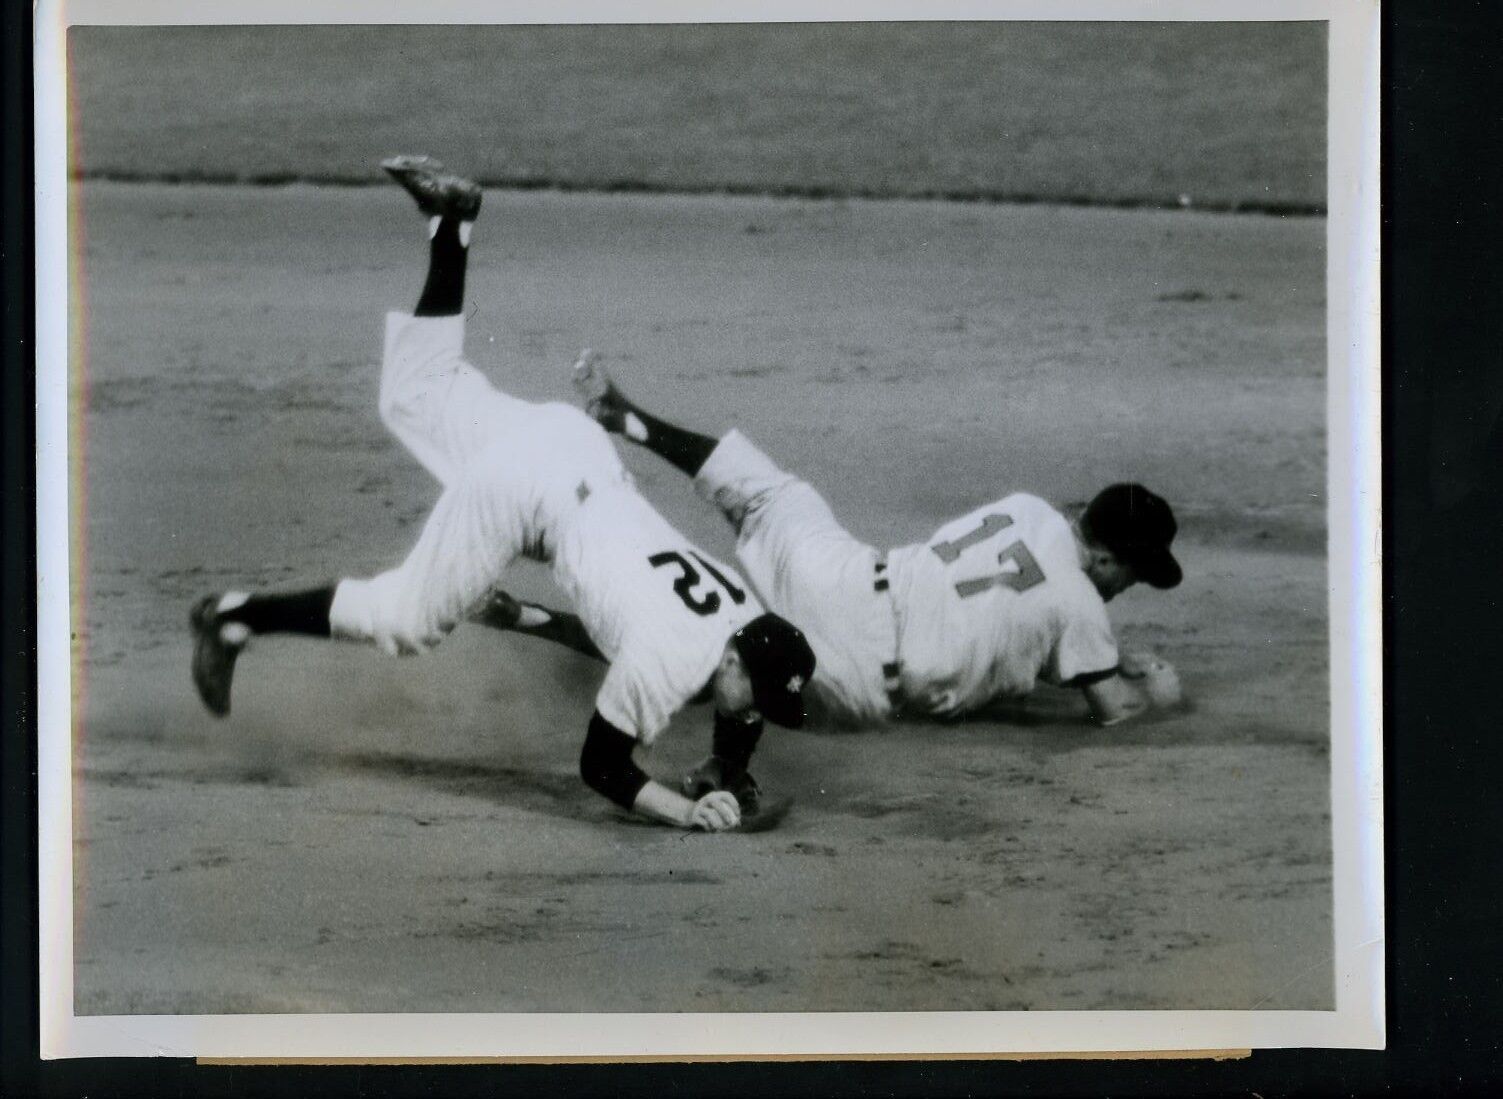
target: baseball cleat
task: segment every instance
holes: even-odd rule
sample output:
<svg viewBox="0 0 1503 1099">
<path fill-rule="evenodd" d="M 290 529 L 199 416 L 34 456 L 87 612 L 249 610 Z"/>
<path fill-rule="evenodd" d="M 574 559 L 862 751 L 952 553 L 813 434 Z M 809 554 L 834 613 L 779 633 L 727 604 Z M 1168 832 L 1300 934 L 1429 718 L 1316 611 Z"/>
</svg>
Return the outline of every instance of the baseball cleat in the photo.
<svg viewBox="0 0 1503 1099">
<path fill-rule="evenodd" d="M 496 588 L 487 596 L 482 604 L 470 617 L 470 621 L 499 630 L 510 630 L 515 628 L 521 619 L 523 607 L 521 603 L 504 590 Z"/>
<path fill-rule="evenodd" d="M 592 349 L 582 351 L 573 369 L 572 382 L 587 414 L 609 432 L 620 434 L 624 433 L 640 440 L 645 434 L 629 403 L 601 364 L 599 355 Z"/>
<path fill-rule="evenodd" d="M 207 708 L 218 717 L 226 716 L 230 709 L 230 693 L 236 659 L 249 638 L 249 631 L 243 624 L 222 622 L 217 609 L 223 596 L 215 594 L 204 597 L 195 604 L 190 613 L 190 625 L 193 637 L 192 678 L 200 696 Z"/>
<path fill-rule="evenodd" d="M 461 221 L 474 221 L 478 215 L 482 199 L 481 187 L 473 181 L 449 172 L 441 162 L 429 156 L 402 155 L 381 161 L 381 167 L 413 197 L 422 213 L 430 217 L 452 218 Z"/>
<path fill-rule="evenodd" d="M 587 348 L 580 352 L 572 373 L 572 385 L 588 410 L 608 397 L 614 390 L 614 384 L 600 362 L 599 353 Z"/>
</svg>

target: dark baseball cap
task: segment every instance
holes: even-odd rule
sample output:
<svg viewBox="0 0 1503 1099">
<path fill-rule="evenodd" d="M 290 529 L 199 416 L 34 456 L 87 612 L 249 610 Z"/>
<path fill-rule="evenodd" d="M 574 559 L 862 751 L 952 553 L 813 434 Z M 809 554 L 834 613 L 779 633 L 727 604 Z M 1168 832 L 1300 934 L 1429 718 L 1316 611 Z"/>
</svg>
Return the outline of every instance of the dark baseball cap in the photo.
<svg viewBox="0 0 1503 1099">
<path fill-rule="evenodd" d="M 803 724 L 805 716 L 804 691 L 815 669 L 815 656 L 803 633 L 779 615 L 766 613 L 749 622 L 732 636 L 732 644 L 742 660 L 751 682 L 755 705 L 764 718 L 782 727 L 797 728 Z"/>
<path fill-rule="evenodd" d="M 1176 587 L 1183 578 L 1182 569 L 1168 548 L 1177 532 L 1177 524 L 1170 507 L 1164 499 L 1137 483 L 1117 483 L 1104 488 L 1089 504 L 1081 520 L 1083 531 L 1089 540 L 1109 550 L 1125 563 L 1131 566 L 1138 577 L 1155 588 L 1166 589 Z"/>
</svg>

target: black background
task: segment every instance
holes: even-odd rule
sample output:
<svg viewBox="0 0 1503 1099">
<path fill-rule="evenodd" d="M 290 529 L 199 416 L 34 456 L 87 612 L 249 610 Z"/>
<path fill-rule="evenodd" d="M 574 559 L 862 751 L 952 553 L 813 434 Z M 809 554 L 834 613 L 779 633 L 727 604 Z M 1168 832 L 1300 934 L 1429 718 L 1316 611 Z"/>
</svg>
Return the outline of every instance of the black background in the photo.
<svg viewBox="0 0 1503 1099">
<path fill-rule="evenodd" d="M 1386 627 L 1386 743 L 1389 1050 L 1385 1051 L 1265 1051 L 1236 1062 L 1004 1062 L 461 1067 L 207 1068 L 180 1061 L 39 1061 L 37 1011 L 35 702 L 32 105 L 30 7 L 4 2 L 3 393 L 3 571 L 0 576 L 4 655 L 0 665 L 3 897 L 0 1094 L 8 1096 L 337 1095 L 693 1095 L 1243 1095 L 1503 1092 L 1503 928 L 1500 924 L 1503 828 L 1503 710 L 1493 696 L 1503 674 L 1503 427 L 1484 421 L 1503 388 L 1503 278 L 1500 274 L 1503 103 L 1499 96 L 1503 12 L 1493 3 L 1394 2 L 1384 8 L 1383 196 Z M 1436 439 L 1457 433 L 1489 442 L 1476 462 L 1436 469 Z"/>
</svg>

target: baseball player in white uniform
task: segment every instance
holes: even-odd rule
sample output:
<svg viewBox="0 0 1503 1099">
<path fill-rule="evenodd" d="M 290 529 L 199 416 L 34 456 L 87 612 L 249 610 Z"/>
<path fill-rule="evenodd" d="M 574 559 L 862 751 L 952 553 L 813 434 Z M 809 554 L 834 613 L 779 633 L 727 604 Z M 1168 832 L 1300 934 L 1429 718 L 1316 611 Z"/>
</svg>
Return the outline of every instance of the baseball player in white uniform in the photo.
<svg viewBox="0 0 1503 1099">
<path fill-rule="evenodd" d="M 719 790 L 691 800 L 648 778 L 631 757 L 636 744 L 650 745 L 680 707 L 705 694 L 715 699 L 715 746 L 745 767 L 765 719 L 792 727 L 804 720 L 803 690 L 814 669 L 814 654 L 798 629 L 764 609 L 736 572 L 691 545 L 637 492 L 605 430 L 567 403 L 527 403 L 500 392 L 463 358 L 463 287 L 469 237 L 481 200 L 480 188 L 425 157 L 398 157 L 382 164 L 428 214 L 431 240 L 429 275 L 415 313 L 387 315 L 379 403 L 383 421 L 442 485 L 442 493 L 405 562 L 379 575 L 291 593 L 216 593 L 197 602 L 189 619 L 194 636 L 193 679 L 210 711 L 226 715 L 236 657 L 255 633 L 291 632 L 372 642 L 388 654 L 418 653 L 433 647 L 486 596 L 517 556 L 545 562 L 578 611 L 578 629 L 608 665 L 581 756 L 581 775 L 594 790 L 643 815 L 685 827 L 720 831 L 740 824 L 743 808 L 732 791 Z"/>
<path fill-rule="evenodd" d="M 1026 696 L 1039 681 L 1080 688 L 1096 721 L 1109 726 L 1180 700 L 1177 674 L 1166 662 L 1148 655 L 1120 656 L 1104 603 L 1138 582 L 1172 589 L 1183 575 L 1169 548 L 1177 529 L 1169 504 L 1139 484 L 1113 484 L 1097 495 L 1073 524 L 1039 497 L 1018 492 L 941 526 L 928 540 L 883 554 L 847 533 L 814 487 L 780 468 L 737 430 L 717 440 L 662 421 L 634 404 L 617 388 L 589 351 L 576 367 L 576 384 L 596 421 L 655 452 L 693 478 L 698 492 L 718 507 L 736 530 L 738 560 L 767 605 L 798 620 L 818 657 L 814 687 L 836 718 L 860 723 L 881 722 L 896 712 L 954 718 L 997 699 Z"/>
</svg>

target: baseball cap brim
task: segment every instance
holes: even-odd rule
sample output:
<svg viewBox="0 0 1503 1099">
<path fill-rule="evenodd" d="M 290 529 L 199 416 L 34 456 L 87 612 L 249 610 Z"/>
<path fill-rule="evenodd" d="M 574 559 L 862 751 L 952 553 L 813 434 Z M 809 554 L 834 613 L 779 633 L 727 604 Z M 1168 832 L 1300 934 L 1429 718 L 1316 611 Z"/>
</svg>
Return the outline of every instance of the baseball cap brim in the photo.
<svg viewBox="0 0 1503 1099">
<path fill-rule="evenodd" d="M 784 685 L 773 685 L 753 681 L 753 698 L 759 713 L 768 721 L 785 728 L 798 729 L 804 724 L 806 713 L 802 690 L 788 691 Z"/>
<path fill-rule="evenodd" d="M 1157 589 L 1170 589 L 1179 585 L 1183 578 L 1182 568 L 1166 546 L 1139 550 L 1129 562 L 1137 575 L 1142 581 Z"/>
</svg>

